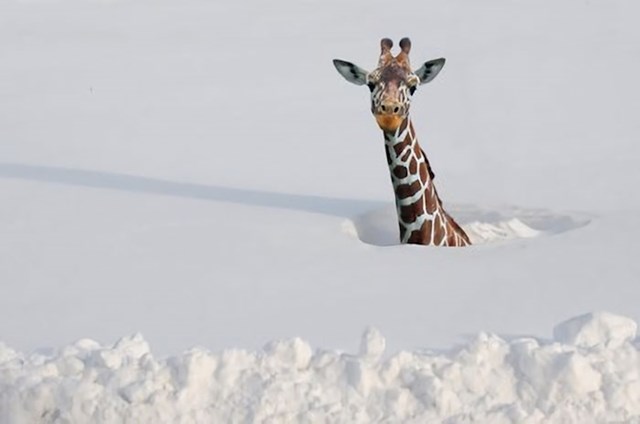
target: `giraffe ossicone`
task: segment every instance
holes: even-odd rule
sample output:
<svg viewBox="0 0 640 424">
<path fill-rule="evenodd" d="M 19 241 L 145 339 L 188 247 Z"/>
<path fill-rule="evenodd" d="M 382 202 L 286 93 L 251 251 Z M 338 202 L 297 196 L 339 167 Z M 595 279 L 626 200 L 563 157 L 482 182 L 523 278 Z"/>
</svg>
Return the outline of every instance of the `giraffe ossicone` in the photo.
<svg viewBox="0 0 640 424">
<path fill-rule="evenodd" d="M 377 68 L 369 72 L 350 62 L 336 59 L 333 62 L 339 73 L 348 81 L 356 85 L 367 85 L 371 92 L 371 110 L 384 135 L 385 152 L 395 194 L 395 200 L 399 226 L 401 243 L 443 246 L 466 246 L 471 244 L 469 238 L 462 228 L 445 211 L 434 184 L 434 175 L 425 153 L 418 143 L 409 114 L 411 100 L 418 86 L 429 82 L 435 78 L 444 65 L 446 59 L 442 58 L 424 62 L 415 72 L 411 69 L 409 58 L 411 47 L 411 41 L 405 37 L 399 43 L 401 51 L 395 56 L 391 53 L 393 42 L 388 38 L 383 38 L 380 43 L 381 50 Z"/>
</svg>

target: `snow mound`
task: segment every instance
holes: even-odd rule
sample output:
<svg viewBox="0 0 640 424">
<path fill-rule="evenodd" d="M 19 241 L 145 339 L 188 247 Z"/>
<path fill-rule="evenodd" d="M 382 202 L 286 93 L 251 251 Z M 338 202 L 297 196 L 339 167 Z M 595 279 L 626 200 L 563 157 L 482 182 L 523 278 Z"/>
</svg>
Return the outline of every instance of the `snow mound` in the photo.
<svg viewBox="0 0 640 424">
<path fill-rule="evenodd" d="M 540 209 L 527 209 L 512 207 L 507 207 L 495 209 L 488 209 L 468 205 L 466 206 L 456 206 L 447 208 L 448 212 L 465 230 L 471 239 L 473 244 L 484 244 L 563 233 L 586 225 L 590 222 L 587 217 L 576 214 L 562 214 Z M 359 215 L 345 225 L 345 231 L 354 234 L 365 243 L 381 246 L 399 245 L 396 212 L 393 204 L 389 206 Z"/>
<path fill-rule="evenodd" d="M 493 223 L 475 221 L 464 225 L 463 226 L 473 244 L 480 244 L 495 241 L 519 238 L 530 238 L 539 236 L 542 232 L 534 229 L 526 225 L 519 218 L 515 218 L 505 221 L 500 221 Z"/>
<path fill-rule="evenodd" d="M 637 324 L 631 319 L 604 312 L 592 313 L 577 317 L 560 324 L 554 328 L 554 339 L 563 342 L 587 348 L 598 347 L 596 346 L 618 347 L 636 338 Z"/>
<path fill-rule="evenodd" d="M 444 353 L 402 351 L 392 356 L 384 355 L 385 339 L 379 331 L 370 327 L 363 336 L 359 353 L 355 355 L 323 350 L 313 351 L 309 344 L 299 339 L 272 342 L 259 351 L 232 349 L 217 353 L 198 348 L 167 359 L 155 359 L 141 335 L 124 338 L 111 346 L 103 346 L 90 340 L 82 340 L 53 353 L 25 355 L 0 344 L 0 423 L 42 422 L 142 423 L 197 422 L 435 422 L 538 423 L 582 422 L 638 422 L 640 418 L 640 351 L 634 342 L 636 323 L 629 319 L 606 313 L 594 313 L 575 318 L 555 327 L 553 342 L 541 342 L 532 338 L 521 338 L 509 341 L 495 335 L 481 334 L 460 348 Z"/>
</svg>

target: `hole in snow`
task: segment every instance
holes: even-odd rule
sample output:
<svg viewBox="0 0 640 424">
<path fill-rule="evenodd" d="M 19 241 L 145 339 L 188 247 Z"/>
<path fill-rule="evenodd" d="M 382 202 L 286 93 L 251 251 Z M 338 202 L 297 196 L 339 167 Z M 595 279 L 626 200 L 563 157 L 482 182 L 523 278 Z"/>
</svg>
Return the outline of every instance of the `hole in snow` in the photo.
<svg viewBox="0 0 640 424">
<path fill-rule="evenodd" d="M 541 209 L 527 209 L 512 207 L 507 207 L 496 209 L 491 209 L 470 205 L 464 206 L 448 206 L 447 211 L 465 230 L 475 245 L 526 238 L 532 238 L 547 235 L 557 234 L 585 226 L 591 221 L 587 217 L 574 214 L 561 214 Z M 392 204 L 383 208 L 365 213 L 357 216 L 345 226 L 345 230 L 352 233 L 365 243 L 380 246 L 399 245 L 399 237 L 396 210 Z"/>
</svg>

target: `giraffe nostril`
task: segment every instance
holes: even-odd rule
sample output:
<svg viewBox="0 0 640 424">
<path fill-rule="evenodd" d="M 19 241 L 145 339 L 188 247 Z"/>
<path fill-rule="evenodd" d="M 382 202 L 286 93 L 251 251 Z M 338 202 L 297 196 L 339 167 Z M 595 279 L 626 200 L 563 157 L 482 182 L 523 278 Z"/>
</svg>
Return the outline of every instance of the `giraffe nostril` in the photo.
<svg viewBox="0 0 640 424">
<path fill-rule="evenodd" d="M 385 105 L 381 105 L 381 107 L 382 111 L 386 111 L 386 106 Z"/>
<path fill-rule="evenodd" d="M 393 110 L 394 113 L 398 113 L 399 112 L 399 108 L 397 105 Z"/>
</svg>

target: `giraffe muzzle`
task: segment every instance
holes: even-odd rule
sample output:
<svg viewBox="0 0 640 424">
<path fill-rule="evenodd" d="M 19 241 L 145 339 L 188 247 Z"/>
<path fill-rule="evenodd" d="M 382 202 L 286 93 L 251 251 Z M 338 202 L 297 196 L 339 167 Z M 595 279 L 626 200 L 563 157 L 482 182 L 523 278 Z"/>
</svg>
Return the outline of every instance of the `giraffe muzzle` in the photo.
<svg viewBox="0 0 640 424">
<path fill-rule="evenodd" d="M 374 116 L 378 125 L 383 131 L 388 132 L 395 132 L 400 126 L 404 118 L 398 114 L 380 114 L 376 113 Z"/>
<path fill-rule="evenodd" d="M 382 101 L 374 110 L 374 116 L 379 126 L 383 131 L 392 132 L 398 128 L 404 119 L 404 108 L 402 103 L 388 98 L 386 101 Z"/>
</svg>

